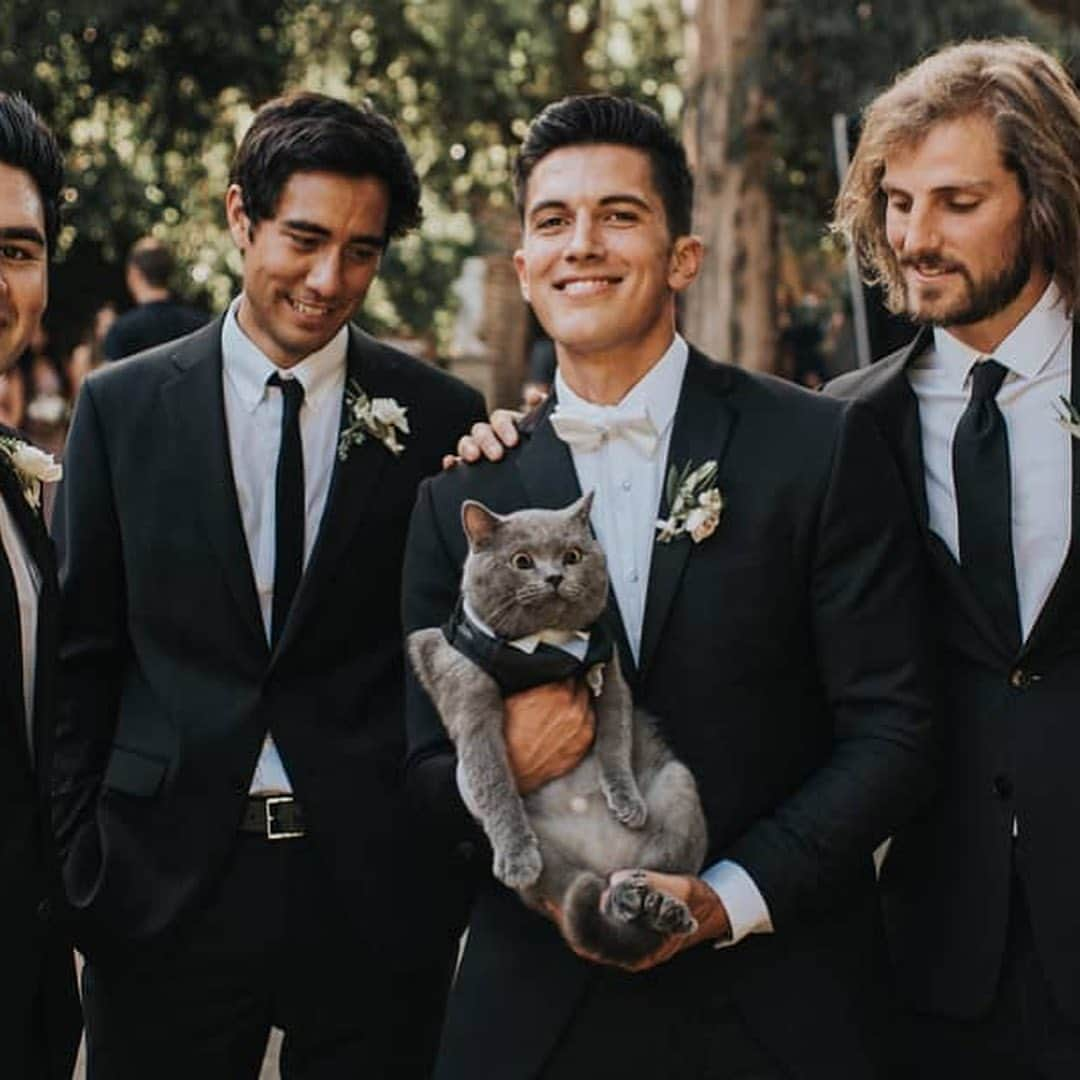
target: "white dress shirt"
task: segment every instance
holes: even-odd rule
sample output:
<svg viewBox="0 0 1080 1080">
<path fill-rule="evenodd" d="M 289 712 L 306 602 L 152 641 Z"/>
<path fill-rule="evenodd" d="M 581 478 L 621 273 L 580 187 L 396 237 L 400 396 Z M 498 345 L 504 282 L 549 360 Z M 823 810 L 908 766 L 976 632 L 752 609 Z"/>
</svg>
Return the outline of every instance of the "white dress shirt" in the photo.
<svg viewBox="0 0 1080 1080">
<path fill-rule="evenodd" d="M 993 353 L 992 358 L 1009 370 L 996 399 L 1007 429 L 1010 462 L 1012 536 L 1022 634 L 1026 641 L 1063 567 L 1071 537 L 1072 437 L 1055 421 L 1055 406 L 1060 396 L 1070 397 L 1072 321 L 1064 310 L 1057 287 L 1052 283 L 1031 311 Z M 959 533 L 952 449 L 956 427 L 971 395 L 971 366 L 983 357 L 940 328 L 934 330 L 934 345 L 911 364 L 907 375 L 918 402 L 930 527 L 959 561 Z"/>
<path fill-rule="evenodd" d="M 36 565 L 4 500 L 0 497 L 0 539 L 11 568 L 19 611 L 24 711 L 29 750 L 33 761 L 34 740 L 33 735 L 33 712 L 36 668 L 36 651 L 38 616 L 41 579 Z"/>
<path fill-rule="evenodd" d="M 266 636 L 270 640 L 275 559 L 276 468 L 280 446 L 283 396 L 279 389 L 267 386 L 267 379 L 276 372 L 282 379 L 295 378 L 303 385 L 305 394 L 299 417 L 304 469 L 305 523 L 304 558 L 305 569 L 316 539 L 329 492 L 339 432 L 346 371 L 348 331 L 346 326 L 325 346 L 286 371 L 276 367 L 244 333 L 236 318 L 240 297 L 230 307 L 222 327 L 223 383 L 226 421 L 233 477 Z M 292 788 L 272 737 L 267 734 L 250 786 L 251 793 L 290 793 Z"/>
<path fill-rule="evenodd" d="M 630 441 L 617 438 L 606 439 L 597 449 L 585 452 L 571 447 L 571 454 L 582 492 L 595 491 L 590 520 L 597 538 L 605 552 L 613 588 L 634 658 L 638 660 L 651 562 L 667 458 L 676 409 L 688 361 L 688 346 L 682 337 L 676 334 L 666 353 L 615 406 L 598 406 L 585 401 L 570 389 L 560 371 L 556 371 L 555 384 L 558 403 L 577 412 L 592 413 L 600 420 L 645 408 L 659 436 L 655 453 L 648 458 Z M 719 896 L 728 914 L 732 936 L 719 944 L 730 946 L 752 932 L 772 932 L 771 918 L 765 900 L 747 872 L 735 862 L 724 860 L 705 870 L 701 876 Z"/>
</svg>

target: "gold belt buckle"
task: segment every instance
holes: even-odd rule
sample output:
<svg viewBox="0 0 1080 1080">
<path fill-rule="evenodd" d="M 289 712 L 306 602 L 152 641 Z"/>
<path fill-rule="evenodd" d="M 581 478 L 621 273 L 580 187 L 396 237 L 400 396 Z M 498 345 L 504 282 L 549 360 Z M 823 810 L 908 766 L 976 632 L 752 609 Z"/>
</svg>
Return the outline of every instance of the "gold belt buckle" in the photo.
<svg viewBox="0 0 1080 1080">
<path fill-rule="evenodd" d="M 278 830 L 274 821 L 271 807 L 276 805 L 294 803 L 296 798 L 290 796 L 266 797 L 265 804 L 266 826 L 266 835 L 269 840 L 276 840 L 301 837 L 305 835 L 304 830 Z"/>
</svg>

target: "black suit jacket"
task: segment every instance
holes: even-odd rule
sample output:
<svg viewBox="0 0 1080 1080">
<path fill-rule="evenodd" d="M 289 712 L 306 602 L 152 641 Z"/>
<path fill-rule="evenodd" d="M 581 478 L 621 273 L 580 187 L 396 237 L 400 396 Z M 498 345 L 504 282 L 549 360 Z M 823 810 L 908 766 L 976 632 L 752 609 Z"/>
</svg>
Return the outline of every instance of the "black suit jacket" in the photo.
<svg viewBox="0 0 1080 1080">
<path fill-rule="evenodd" d="M 1080 699 L 1080 439 L 1072 442 L 1072 542 L 1058 580 L 1021 651 L 1010 650 L 944 542 L 929 529 L 918 405 L 906 374 L 907 363 L 932 340 L 926 330 L 911 345 L 862 370 L 842 376 L 828 386 L 834 396 L 863 401 L 875 415 L 905 480 L 909 505 L 921 531 L 930 572 L 930 598 L 942 696 L 941 734 L 945 762 L 941 792 L 925 813 L 894 839 L 882 876 L 886 922 L 895 966 L 906 994 L 917 1008 L 966 1018 L 982 1012 L 993 999 L 1005 946 L 1013 856 L 1013 819 L 1020 821 L 1015 863 L 1026 888 L 1036 946 L 1060 1006 L 1075 1023 L 1080 1023 L 1080 866 L 1065 853 L 1080 814 L 1080 791 L 1075 768 L 1080 752 L 1077 703 Z M 1080 332 L 1073 330 L 1072 401 L 1080 401 Z M 1062 438 L 1047 415 L 1047 436 Z"/>
<path fill-rule="evenodd" d="M 47 784 L 51 751 L 49 740 L 55 680 L 57 595 L 55 558 L 39 512 L 29 506 L 6 459 L 0 461 L 0 494 L 41 577 L 35 662 L 33 760 L 28 743 L 22 685 L 22 649 L 17 597 L 4 569 L 0 566 L 0 822 L 0 923 L 8 1004 L 0 1014 L 0 1055 L 19 1074 L 69 1078 L 73 1067 L 81 1023 L 74 973 L 74 959 L 64 915 L 48 819 Z M 26 1033 L 42 1021 L 35 1046 L 28 1048 L 35 1060 L 22 1062 Z M 0 426 L 0 435 L 17 438 L 16 433 Z"/>
<path fill-rule="evenodd" d="M 875 427 L 859 406 L 849 408 L 779 381 L 715 363 L 692 350 L 671 438 L 669 464 L 717 460 L 725 505 L 716 534 L 698 545 L 686 538 L 654 546 L 639 664 L 634 666 L 618 619 L 622 663 L 638 703 L 659 718 L 666 740 L 697 777 L 711 835 L 707 863 L 730 857 L 748 870 L 768 904 L 777 933 L 753 937 L 726 951 L 696 950 L 671 960 L 706 993 L 729 991 L 770 1052 L 808 1077 L 867 1076 L 879 1033 L 870 1023 L 882 984 L 876 950 L 872 848 L 925 798 L 932 782 L 928 695 L 920 655 L 919 554 L 894 467 Z M 438 1077 L 533 1077 L 563 1029 L 596 969 L 572 954 L 549 924 L 488 878 L 474 909 L 468 945 L 450 1005 Z M 546 423 L 550 402 L 505 464 L 457 469 L 422 486 L 410 531 L 404 595 L 406 630 L 439 624 L 453 605 L 466 548 L 458 517 L 462 498 L 478 498 L 497 511 L 565 505 L 580 494 L 570 453 Z M 476 839 L 453 785 L 453 751 L 425 694 L 409 683 L 410 785 L 431 807 L 447 842 L 470 843 Z"/>
<path fill-rule="evenodd" d="M 54 817 L 69 898 L 79 914 L 84 948 L 103 950 L 166 934 L 209 890 L 233 845 L 255 764 L 267 729 L 272 733 L 307 819 L 308 830 L 367 938 L 376 905 L 384 921 L 378 934 L 388 953 L 408 958 L 408 943 L 452 942 L 451 928 L 435 915 L 415 916 L 420 893 L 408 886 L 421 852 L 400 791 L 403 755 L 400 576 L 408 517 L 420 479 L 435 471 L 458 434 L 484 413 L 480 395 L 444 373 L 351 329 L 346 372 L 372 397 L 391 396 L 407 407 L 411 431 L 398 458 L 372 438 L 337 460 L 317 540 L 279 642 L 271 652 L 266 641 L 231 471 L 222 387 L 219 319 L 195 334 L 102 370 L 86 381 L 73 422 L 55 529 L 60 553 L 63 688 L 56 737 Z M 390 906 L 381 897 L 392 886 L 401 896 Z M 410 932 L 395 933 L 395 916 Z"/>
</svg>

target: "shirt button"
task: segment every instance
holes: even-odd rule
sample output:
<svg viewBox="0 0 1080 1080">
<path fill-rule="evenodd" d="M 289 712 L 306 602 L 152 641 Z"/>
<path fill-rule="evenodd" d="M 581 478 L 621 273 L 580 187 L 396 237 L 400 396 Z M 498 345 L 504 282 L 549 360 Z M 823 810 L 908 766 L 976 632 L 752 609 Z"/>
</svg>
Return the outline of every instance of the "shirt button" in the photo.
<svg viewBox="0 0 1080 1080">
<path fill-rule="evenodd" d="M 621 486 L 624 491 L 630 491 L 632 487 L 631 480 L 625 478 L 622 482 Z"/>
<path fill-rule="evenodd" d="M 637 570 L 632 570 L 627 574 L 629 582 L 635 583 L 639 580 L 639 576 Z"/>
</svg>

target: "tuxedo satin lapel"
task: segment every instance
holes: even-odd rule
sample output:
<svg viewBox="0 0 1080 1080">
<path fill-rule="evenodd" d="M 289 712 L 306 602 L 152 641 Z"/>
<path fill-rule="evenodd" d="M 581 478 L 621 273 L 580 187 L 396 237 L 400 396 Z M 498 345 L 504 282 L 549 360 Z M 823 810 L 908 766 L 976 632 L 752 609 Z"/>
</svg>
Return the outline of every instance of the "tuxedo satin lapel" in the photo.
<svg viewBox="0 0 1080 1080">
<path fill-rule="evenodd" d="M 695 467 L 714 459 L 720 467 L 717 484 L 723 492 L 723 459 L 737 420 L 734 410 L 724 398 L 729 378 L 723 369 L 692 348 L 675 417 L 657 520 L 667 518 L 669 509 L 666 491 L 666 478 L 673 464 L 681 470 L 689 461 Z M 669 611 L 688 561 L 697 545 L 687 536 L 679 536 L 666 543 L 657 543 L 654 539 L 640 650 L 640 677 L 645 678 L 655 654 Z M 723 528 L 723 514 L 718 528 Z"/>
<path fill-rule="evenodd" d="M 523 429 L 529 436 L 513 461 L 527 496 L 527 505 L 534 508 L 559 509 L 577 500 L 582 494 L 569 448 L 555 433 L 548 420 L 557 402 L 553 392 L 542 407 L 529 417 Z M 615 641 L 623 674 L 632 685 L 636 677 L 636 667 L 626 631 L 613 589 L 609 587 L 606 615 L 609 629 Z"/>
<path fill-rule="evenodd" d="M 1041 646 L 1054 634 L 1077 633 L 1076 619 L 1080 608 L 1080 439 L 1072 438 L 1072 469 L 1071 484 L 1072 518 L 1069 550 L 1057 580 L 1021 652 L 1022 656 Z M 1074 322 L 1072 346 L 1070 400 L 1074 403 L 1080 402 L 1080 323 Z"/>
<path fill-rule="evenodd" d="M 335 454 L 329 491 L 310 559 L 301 580 L 274 656 L 279 656 L 288 648 L 299 627 L 314 609 L 319 592 L 332 577 L 332 570 L 344 555 L 371 502 L 376 496 L 377 486 L 385 469 L 393 461 L 392 453 L 377 439 L 369 437 L 361 444 L 350 448 L 344 462 Z M 401 390 L 380 381 L 380 371 L 371 350 L 378 347 L 368 343 L 350 326 L 350 343 L 347 357 L 346 388 L 352 380 L 359 384 L 370 397 L 395 396 Z M 346 421 L 346 406 L 343 396 L 340 412 L 339 430 Z"/>
<path fill-rule="evenodd" d="M 220 340 L 220 319 L 174 355 L 179 375 L 164 386 L 161 392 L 180 460 L 187 463 L 181 471 L 187 480 L 186 504 L 196 508 L 229 588 L 255 644 L 264 653 L 268 648 L 237 497 L 226 428 Z"/>
</svg>

